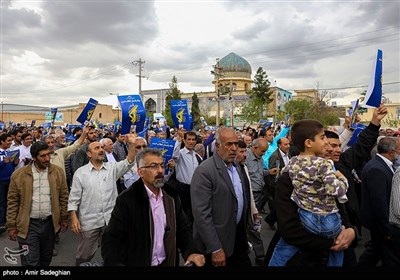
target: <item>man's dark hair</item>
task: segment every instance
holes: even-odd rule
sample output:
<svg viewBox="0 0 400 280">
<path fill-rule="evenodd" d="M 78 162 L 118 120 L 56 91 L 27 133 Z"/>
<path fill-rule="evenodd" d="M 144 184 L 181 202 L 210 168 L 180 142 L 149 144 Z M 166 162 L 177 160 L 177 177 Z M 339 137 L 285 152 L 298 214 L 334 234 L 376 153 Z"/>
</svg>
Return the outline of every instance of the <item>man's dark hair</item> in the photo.
<svg viewBox="0 0 400 280">
<path fill-rule="evenodd" d="M 75 127 L 72 132 L 73 136 L 74 135 L 79 131 L 83 131 L 84 130 L 80 127 Z"/>
<path fill-rule="evenodd" d="M 32 158 L 36 158 L 38 155 L 40 151 L 49 149 L 49 147 L 47 143 L 43 141 L 37 141 L 31 145 L 30 151 Z"/>
<path fill-rule="evenodd" d="M 189 131 L 184 134 L 184 138 L 186 141 L 188 134 L 190 136 L 194 136 L 197 140 L 197 136 L 196 133 L 192 131 Z"/>
<path fill-rule="evenodd" d="M 339 138 L 338 134 L 332 131 L 326 130 L 325 129 L 325 134 L 327 138 L 339 139 Z"/>
<path fill-rule="evenodd" d="M 303 152 L 305 151 L 304 142 L 308 139 L 314 141 L 315 137 L 319 132 L 323 131 L 324 127 L 323 126 L 319 121 L 310 119 L 305 119 L 307 120 L 301 120 L 294 123 L 291 130 L 291 135 L 292 141 L 294 145 L 298 150 L 299 152 Z"/>
<path fill-rule="evenodd" d="M 245 142 L 241 140 L 239 140 L 238 143 L 238 148 L 247 148 L 247 146 Z"/>
<path fill-rule="evenodd" d="M 4 133 L 0 135 L 0 145 L 1 143 L 1 142 L 5 142 L 8 137 L 12 137 L 11 134 Z"/>
</svg>

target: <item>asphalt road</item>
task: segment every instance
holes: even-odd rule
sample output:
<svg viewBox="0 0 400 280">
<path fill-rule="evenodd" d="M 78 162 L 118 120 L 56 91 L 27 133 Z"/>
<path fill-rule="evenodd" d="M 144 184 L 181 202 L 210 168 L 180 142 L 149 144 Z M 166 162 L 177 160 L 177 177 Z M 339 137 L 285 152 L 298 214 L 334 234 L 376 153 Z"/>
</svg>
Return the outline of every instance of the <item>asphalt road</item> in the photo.
<svg viewBox="0 0 400 280">
<path fill-rule="evenodd" d="M 51 266 L 75 266 L 75 255 L 78 244 L 78 237 L 75 235 L 68 229 L 66 233 L 60 234 L 60 242 L 56 244 L 56 248 L 58 252 L 58 255 L 53 257 L 51 264 Z M 6 261 L 4 257 L 6 253 L 5 248 L 8 248 L 14 250 L 18 250 L 18 243 L 9 240 L 6 233 L 2 233 L 0 236 L 0 266 L 20 266 L 20 259 L 21 258 L 17 257 L 17 264 L 12 264 Z M 264 221 L 262 221 L 262 227 L 261 234 L 264 244 L 265 252 L 267 249 L 270 241 L 274 233 Z M 364 240 L 360 241 L 356 251 L 358 257 L 364 250 L 364 245 L 367 240 L 369 240 L 369 236 L 367 231 L 363 231 Z M 99 248 L 92 262 L 101 262 L 102 260 Z M 253 262 L 254 257 L 251 252 L 251 258 Z"/>
</svg>

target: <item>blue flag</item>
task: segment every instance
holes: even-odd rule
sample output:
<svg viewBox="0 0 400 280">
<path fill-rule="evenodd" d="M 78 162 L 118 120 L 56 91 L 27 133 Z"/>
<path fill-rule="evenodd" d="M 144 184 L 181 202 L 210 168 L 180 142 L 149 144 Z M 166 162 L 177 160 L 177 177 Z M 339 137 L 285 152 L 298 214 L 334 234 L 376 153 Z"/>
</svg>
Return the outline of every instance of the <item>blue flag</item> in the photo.
<svg viewBox="0 0 400 280">
<path fill-rule="evenodd" d="M 162 152 L 163 157 L 164 161 L 164 164 L 167 164 L 168 162 L 172 157 L 175 145 L 175 140 L 164 139 L 152 137 L 149 147 L 152 148 L 156 148 L 161 150 Z M 168 168 L 165 169 L 165 174 L 169 173 L 168 172 Z"/>
<path fill-rule="evenodd" d="M 351 101 L 352 106 L 351 113 L 349 115 L 351 119 L 350 125 L 349 126 L 354 129 L 356 129 L 357 128 L 356 119 L 358 113 L 359 105 L 359 99 L 355 100 L 357 101 Z"/>
<path fill-rule="evenodd" d="M 148 136 L 148 127 L 144 127 L 144 128 L 141 132 L 137 133 L 139 137 L 141 137 L 147 140 Z"/>
<path fill-rule="evenodd" d="M 122 126 L 121 133 L 126 134 L 130 133 L 133 125 L 135 131 L 143 131 L 145 119 L 146 119 L 146 112 L 141 99 L 139 95 L 118 95 L 118 99 L 122 112 Z"/>
<path fill-rule="evenodd" d="M 174 123 L 174 124 L 178 129 L 183 127 L 187 131 L 191 130 L 190 125 L 189 113 L 188 109 L 187 102 L 186 100 L 172 100 L 170 101 L 171 111 L 171 117 Z"/>
<path fill-rule="evenodd" d="M 58 108 L 51 108 L 51 123 L 54 123 L 55 122 L 55 118 L 56 118 Z"/>
<path fill-rule="evenodd" d="M 370 82 L 369 81 L 368 87 L 364 101 L 362 105 L 363 108 L 368 108 L 379 107 L 381 103 L 382 97 L 382 58 L 382 50 L 378 49 L 376 61 L 374 62 L 373 69 Z"/>
<path fill-rule="evenodd" d="M 83 124 L 87 121 L 90 121 L 91 119 L 95 109 L 98 103 L 99 102 L 92 98 L 91 97 L 81 113 L 77 119 L 78 122 L 82 124 Z"/>
<path fill-rule="evenodd" d="M 205 126 L 207 126 L 208 125 L 204 117 L 201 116 L 200 119 L 201 123 Z"/>
<path fill-rule="evenodd" d="M 360 133 L 368 126 L 358 123 L 353 133 L 352 137 L 349 141 L 347 145 L 350 146 L 352 146 L 358 139 L 359 132 Z"/>
</svg>

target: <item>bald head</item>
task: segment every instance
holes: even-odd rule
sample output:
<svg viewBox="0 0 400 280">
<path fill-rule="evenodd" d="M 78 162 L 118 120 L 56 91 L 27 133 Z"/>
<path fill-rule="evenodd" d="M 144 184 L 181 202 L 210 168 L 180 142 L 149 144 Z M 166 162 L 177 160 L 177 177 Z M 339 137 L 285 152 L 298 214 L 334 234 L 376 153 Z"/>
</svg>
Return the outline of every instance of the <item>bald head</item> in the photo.
<svg viewBox="0 0 400 280">
<path fill-rule="evenodd" d="M 269 147 L 268 142 L 266 138 L 258 138 L 254 140 L 253 139 L 252 147 L 252 151 L 257 158 L 261 158 L 264 155 L 268 148 Z"/>
</svg>

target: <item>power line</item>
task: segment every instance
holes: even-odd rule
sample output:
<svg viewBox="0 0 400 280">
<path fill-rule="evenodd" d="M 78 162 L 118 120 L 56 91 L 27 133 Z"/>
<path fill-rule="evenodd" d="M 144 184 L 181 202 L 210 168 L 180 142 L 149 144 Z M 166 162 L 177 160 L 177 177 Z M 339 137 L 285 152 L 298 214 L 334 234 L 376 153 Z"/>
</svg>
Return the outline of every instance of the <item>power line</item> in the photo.
<svg viewBox="0 0 400 280">
<path fill-rule="evenodd" d="M 339 90 L 350 89 L 361 88 L 365 88 L 369 86 L 367 85 L 362 85 L 360 86 L 350 86 L 346 87 L 330 88 L 321 88 L 317 90 Z M 382 86 L 397 84 L 399 84 L 400 82 L 400 81 L 395 82 L 383 83 Z M 288 89 L 288 91 L 294 91 L 299 89 Z"/>
</svg>

